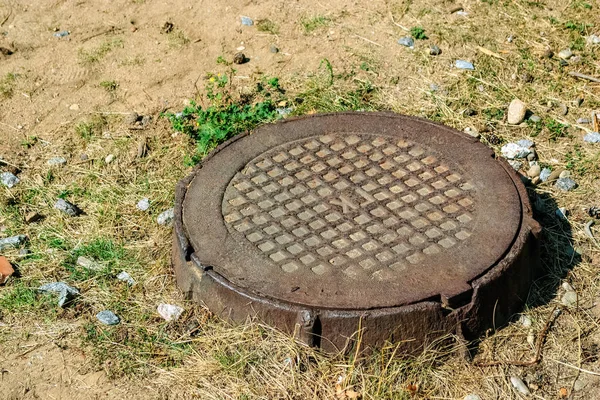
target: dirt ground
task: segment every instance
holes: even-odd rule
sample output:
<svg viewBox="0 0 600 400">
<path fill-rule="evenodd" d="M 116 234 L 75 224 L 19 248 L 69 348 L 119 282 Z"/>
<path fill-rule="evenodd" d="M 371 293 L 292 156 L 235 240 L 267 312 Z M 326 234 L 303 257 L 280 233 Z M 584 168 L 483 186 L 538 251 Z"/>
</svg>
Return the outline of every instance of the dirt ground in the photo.
<svg viewBox="0 0 600 400">
<path fill-rule="evenodd" d="M 585 236 L 586 210 L 600 195 L 598 149 L 582 144 L 581 133 L 590 128 L 575 122 L 600 106 L 600 85 L 570 78 L 557 59 L 543 59 L 544 52 L 578 44 L 582 62 L 569 68 L 600 77 L 600 50 L 578 40 L 600 29 L 600 3 L 579 1 L 461 1 L 463 13 L 451 12 L 458 3 L 443 0 L 381 1 L 182 1 L 126 0 L 104 1 L 59 0 L 7 1 L 0 3 L 0 47 L 11 51 L 0 54 L 0 159 L 5 161 L 2 171 L 18 166 L 23 184 L 17 195 L 5 188 L 5 198 L 29 199 L 17 205 L 0 203 L 1 237 L 26 232 L 37 257 L 24 262 L 14 250 L 6 256 L 19 263 L 25 288 L 51 280 L 68 279 L 64 261 L 75 247 L 101 236 L 123 241 L 127 250 L 137 254 L 130 262 L 142 287 L 130 291 L 91 278 L 80 280 L 86 299 L 82 309 L 58 311 L 43 304 L 0 310 L 0 399 L 151 399 L 348 398 L 336 388 L 336 378 L 361 393 L 362 398 L 460 398 L 476 392 L 484 399 L 522 399 L 510 384 L 509 376 L 524 376 L 536 399 L 600 399 L 600 379 L 598 314 L 598 244 Z M 202 101 L 207 73 L 227 70 L 216 59 L 230 60 L 241 50 L 249 60 L 236 68 L 233 84 L 240 93 L 253 86 L 258 76 L 276 76 L 291 93 L 302 90 L 325 58 L 348 83 L 372 82 L 378 89 L 378 108 L 434 119 L 460 129 L 487 126 L 504 140 L 535 138 L 540 158 L 549 166 L 570 168 L 580 187 L 576 192 L 562 193 L 547 185 L 531 191 L 546 229 L 543 260 L 553 276 L 531 290 L 545 300 L 531 302 L 525 312 L 533 321 L 532 329 L 516 323 L 485 338 L 478 354 L 526 360 L 532 356 L 527 336 L 541 331 L 554 305 L 560 305 L 561 281 L 569 281 L 579 294 L 578 310 L 565 310 L 545 340 L 548 356 L 540 366 L 480 368 L 457 356 L 438 364 L 438 356 L 389 368 L 360 367 L 345 359 L 321 357 L 290 343 L 280 333 L 265 333 L 258 327 L 232 328 L 215 321 L 205 340 L 172 360 L 170 352 L 184 342 L 179 327 L 166 326 L 153 313 L 159 300 L 186 304 L 174 284 L 169 264 L 170 231 L 155 225 L 156 214 L 172 204 L 174 184 L 190 170 L 183 159 L 194 151 L 187 138 L 173 131 L 161 112 L 178 112 L 194 98 Z M 502 118 L 489 122 L 496 110 L 505 110 L 511 99 L 518 96 L 528 103 L 530 111 L 556 123 L 571 125 L 571 136 L 551 139 L 556 125 L 510 127 Z M 120 302 L 130 317 L 121 336 L 105 336 L 90 325 L 97 310 Z M 145 325 L 153 338 L 172 328 L 174 339 L 163 348 L 139 348 L 125 367 L 119 345 Z M 274 366 L 236 370 L 238 364 L 211 353 L 212 349 L 230 349 L 228 341 L 250 348 Z M 88 214 L 72 223 L 50 211 L 54 197 L 64 194 L 75 197 Z M 281 362 L 287 351 L 317 362 L 311 373 L 284 371 Z M 413 26 L 423 26 L 429 38 L 410 50 L 395 43 Z M 136 215 L 135 204 L 144 195 L 157 201 L 150 217 Z M 132 112 L 153 117 L 150 125 L 131 131 L 126 117 Z M 241 15 L 276 23 L 266 31 L 240 24 Z M 34 210 L 49 215 L 36 226 L 23 224 L 22 216 Z M 477 70 L 469 75 L 452 67 L 456 59 L 473 61 Z M 571 225 L 567 228 L 554 215 L 556 206 L 569 208 Z M 135 161 L 140 140 L 149 140 L 150 154 L 144 161 Z M 56 155 L 67 158 L 67 167 L 51 170 L 45 162 Z M 83 337 L 107 344 L 101 354 L 80 343 Z M 100 131 L 83 140 L 86 126 L 103 117 Z M 0 289 L 5 299 L 20 286 L 14 278 Z M 443 54 L 430 57 L 428 44 L 439 44 Z M 109 165 L 102 160 L 114 153 L 118 161 Z M 487 134 L 481 141 L 499 149 Z M 571 105 L 578 95 L 585 99 L 581 106 Z M 562 114 L 560 104 L 569 104 L 568 115 Z M 192 318 L 204 319 L 201 309 Z M 582 255 L 576 262 L 573 248 Z"/>
</svg>

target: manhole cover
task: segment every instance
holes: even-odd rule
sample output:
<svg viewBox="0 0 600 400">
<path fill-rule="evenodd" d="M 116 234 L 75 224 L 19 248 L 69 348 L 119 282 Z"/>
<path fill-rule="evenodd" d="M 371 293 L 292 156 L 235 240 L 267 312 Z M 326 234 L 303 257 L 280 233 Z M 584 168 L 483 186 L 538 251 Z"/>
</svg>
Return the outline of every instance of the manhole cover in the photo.
<svg viewBox="0 0 600 400">
<path fill-rule="evenodd" d="M 219 148 L 178 186 L 173 260 L 180 288 L 218 314 L 239 322 L 253 315 L 328 350 L 342 348 L 359 333 L 363 345 L 380 345 L 386 340 L 407 341 L 406 351 L 415 350 L 435 337 L 451 332 L 470 338 L 490 325 L 505 322 L 525 300 L 537 258 L 534 233 L 538 232 L 524 188 L 514 171 L 503 161 L 495 161 L 492 150 L 455 130 L 419 119 L 388 114 L 346 113 L 306 117 L 265 126 L 250 134 L 239 136 Z"/>
</svg>

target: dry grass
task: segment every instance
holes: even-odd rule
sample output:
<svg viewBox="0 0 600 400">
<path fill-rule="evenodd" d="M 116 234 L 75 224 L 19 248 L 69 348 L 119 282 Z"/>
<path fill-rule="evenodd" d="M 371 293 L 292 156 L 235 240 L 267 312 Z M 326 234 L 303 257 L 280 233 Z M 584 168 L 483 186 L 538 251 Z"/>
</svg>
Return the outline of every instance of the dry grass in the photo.
<svg viewBox="0 0 600 400">
<path fill-rule="evenodd" d="M 305 399 L 350 398 L 355 391 L 365 399 L 460 399 L 473 392 L 485 399 L 523 399 L 510 385 L 510 376 L 522 376 L 537 399 L 557 399 L 562 387 L 575 399 L 600 398 L 598 306 L 600 248 L 583 233 L 587 207 L 598 203 L 598 147 L 583 143 L 575 120 L 600 107 L 600 86 L 566 76 L 570 69 L 598 77 L 600 48 L 582 44 L 578 24 L 584 23 L 584 33 L 598 32 L 598 19 L 598 4 L 589 12 L 585 1 L 502 2 L 463 1 L 469 17 L 448 14 L 446 3 L 396 1 L 388 10 L 364 10 L 364 19 L 377 21 L 390 38 L 407 34 L 400 27 L 424 26 L 429 41 L 418 41 L 417 51 L 379 46 L 361 39 L 348 52 L 346 64 L 329 69 L 326 63 L 307 76 L 281 76 L 282 85 L 289 89 L 289 96 L 302 95 L 305 101 L 297 106 L 297 114 L 348 109 L 387 109 L 428 118 L 462 129 L 472 127 L 482 130 L 482 141 L 500 150 L 492 135 L 502 142 L 531 138 L 544 165 L 569 168 L 580 187 L 565 194 L 546 184 L 529 190 L 537 218 L 544 227 L 541 245 L 544 270 L 532 288 L 524 314 L 532 320 L 531 328 L 516 321 L 506 327 L 491 330 L 472 349 L 475 360 L 527 361 L 535 356 L 535 340 L 544 339 L 541 363 L 527 367 L 504 365 L 483 368 L 463 357 L 464 345 L 450 337 L 415 358 L 399 357 L 391 345 L 368 356 L 325 355 L 306 347 L 287 336 L 254 320 L 235 327 L 212 317 L 208 311 L 187 302 L 177 291 L 169 264 L 170 230 L 155 224 L 157 214 L 171 206 L 175 182 L 189 172 L 183 161 L 194 149 L 185 137 L 174 135 L 163 119 L 143 134 L 149 137 L 150 156 L 140 159 L 135 156 L 139 134 L 126 129 L 120 115 L 106 115 L 101 124 L 95 115 L 66 127 L 60 142 L 37 142 L 28 149 L 20 186 L 0 190 L 0 225 L 7 227 L 3 235 L 28 234 L 33 255 L 23 258 L 13 251 L 6 254 L 18 264 L 22 278 L 10 280 L 0 293 L 0 320 L 11 327 L 11 331 L 0 327 L 0 341 L 31 337 L 39 341 L 65 341 L 93 355 L 90 368 L 102 368 L 113 377 L 142 375 L 163 391 L 178 385 L 171 397 L 212 399 Z M 61 311 L 50 300 L 36 296 L 32 289 L 50 280 L 66 280 L 84 293 L 78 306 Z M 524 100 L 543 123 L 514 127 L 505 122 L 505 109 L 514 96 Z M 301 21 L 305 31 L 318 36 L 330 25 L 348 37 L 358 34 L 355 26 L 343 24 L 343 18 Z M 557 51 L 570 45 L 582 59 L 577 65 L 562 68 L 557 60 L 540 57 L 548 45 Z M 187 311 L 178 323 L 165 323 L 154 312 L 159 301 L 184 305 Z M 104 262 L 107 268 L 98 273 L 86 273 L 74 265 L 73 258 L 81 251 Z M 86 214 L 77 218 L 66 218 L 51 208 L 59 195 L 79 205 Z M 93 315 L 108 307 L 120 315 L 125 323 L 115 328 L 98 326 Z M 579 295 L 577 307 L 565 308 L 560 303 L 562 281 L 568 281 Z M 458 58 L 475 62 L 475 72 L 464 72 L 448 67 Z M 66 155 L 70 162 L 63 168 L 49 168 L 44 162 L 53 155 Z M 130 288 L 113 278 L 120 270 L 127 270 L 139 284 Z M 109 48 L 80 53 L 85 64 L 98 62 Z M 539 335 L 555 306 L 562 310 L 544 337 Z M 25 224 L 22 217 L 33 210 L 46 216 L 40 223 Z M 152 199 L 151 211 L 143 214 L 134 207 L 143 196 Z M 437 43 L 444 51 L 439 57 L 427 56 L 425 43 Z M 570 210 L 569 224 L 553 214 L 558 206 Z M 566 136 L 561 136 L 556 122 L 569 125 Z M 586 99 L 579 108 L 571 104 L 579 94 Z M 113 153 L 117 159 L 107 166 L 103 159 Z M 501 58 L 476 50 L 481 45 Z M 562 116 L 560 103 L 569 106 L 569 113 Z M 90 160 L 78 160 L 84 151 Z"/>
</svg>

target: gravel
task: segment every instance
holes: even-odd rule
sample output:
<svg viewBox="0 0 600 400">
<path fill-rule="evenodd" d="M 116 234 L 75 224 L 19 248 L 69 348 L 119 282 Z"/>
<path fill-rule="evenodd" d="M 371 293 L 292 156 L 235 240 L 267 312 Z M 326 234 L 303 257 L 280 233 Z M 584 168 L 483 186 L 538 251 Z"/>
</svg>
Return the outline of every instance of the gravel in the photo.
<svg viewBox="0 0 600 400">
<path fill-rule="evenodd" d="M 99 271 L 103 269 L 103 266 L 97 262 L 91 259 L 81 256 L 77 258 L 76 263 L 77 265 L 89 270 L 95 271 Z"/>
<path fill-rule="evenodd" d="M 528 388 L 522 380 L 521 378 L 515 376 L 511 376 L 510 379 L 511 383 L 516 390 L 520 393 L 524 395 L 528 395 L 531 393 L 530 392 Z"/>
<path fill-rule="evenodd" d="M 252 18 L 246 16 L 242 16 L 240 17 L 241 21 L 241 24 L 245 26 L 253 26 L 254 24 L 254 20 L 253 22 Z"/>
<path fill-rule="evenodd" d="M 541 170 L 540 177 L 541 181 L 544 182 L 548 179 L 551 174 L 552 170 L 548 168 L 544 168 Z"/>
<path fill-rule="evenodd" d="M 577 187 L 577 183 L 572 179 L 568 177 L 563 177 L 565 178 L 560 178 L 556 181 L 555 186 L 557 188 L 564 191 L 570 191 L 576 188 Z"/>
<path fill-rule="evenodd" d="M 573 51 L 572 53 L 571 49 L 567 48 L 562 50 L 558 53 L 559 58 L 564 59 L 562 60 L 567 60 L 573 56 Z"/>
<path fill-rule="evenodd" d="M 412 37 L 407 36 L 399 39 L 398 39 L 397 43 L 403 46 L 411 48 L 411 49 L 414 48 L 414 41 Z"/>
<path fill-rule="evenodd" d="M 131 286 L 135 285 L 136 281 L 125 271 L 121 271 L 116 277 L 118 280 L 123 281 L 127 283 Z"/>
<path fill-rule="evenodd" d="M 536 123 L 541 122 L 541 117 L 540 117 L 536 115 L 531 115 L 529 118 L 530 121 L 534 123 Z"/>
<path fill-rule="evenodd" d="M 564 306 L 569 307 L 575 306 L 576 305 L 578 301 L 578 297 L 577 293 L 573 290 L 567 290 L 563 295 L 561 298 L 561 302 Z"/>
<path fill-rule="evenodd" d="M 100 312 L 95 317 L 102 323 L 106 325 L 116 325 L 120 323 L 120 318 L 113 312 L 109 310 L 105 310 Z"/>
<path fill-rule="evenodd" d="M 473 70 L 475 69 L 473 64 L 467 61 L 463 60 L 456 60 L 455 65 L 456 68 L 466 70 Z"/>
<path fill-rule="evenodd" d="M 61 166 L 66 164 L 67 162 L 67 160 L 65 158 L 61 157 L 55 157 L 53 158 L 52 158 L 47 161 L 47 165 L 52 166 Z"/>
<path fill-rule="evenodd" d="M 110 155 L 106 156 L 105 161 L 106 164 L 109 164 L 114 161 L 115 157 L 113 154 L 108 154 Z"/>
<path fill-rule="evenodd" d="M 514 160 L 510 160 L 509 158 L 508 162 L 514 170 L 519 171 L 521 168 L 523 164 L 522 162 Z"/>
<path fill-rule="evenodd" d="M 171 225 L 174 219 L 174 208 L 171 208 L 161 213 L 157 218 L 157 223 L 160 225 L 166 226 L 167 225 Z"/>
<path fill-rule="evenodd" d="M 473 394 L 468 394 L 470 395 L 466 395 L 463 400 L 481 400 L 481 397 L 479 395 Z"/>
<path fill-rule="evenodd" d="M 80 215 L 83 212 L 80 208 L 75 205 L 63 199 L 59 198 L 56 203 L 55 202 L 54 208 L 72 217 Z"/>
<path fill-rule="evenodd" d="M 530 154 L 532 150 L 531 149 L 533 142 L 526 140 L 522 140 L 515 143 L 508 143 L 502 146 L 501 150 L 502 156 L 508 159 L 517 159 L 526 158 L 528 154 Z"/>
<path fill-rule="evenodd" d="M 531 166 L 528 171 L 527 174 L 530 178 L 533 178 L 539 176 L 541 172 L 541 168 L 539 165 L 535 164 Z"/>
<path fill-rule="evenodd" d="M 54 282 L 43 285 L 37 289 L 40 291 L 47 293 L 59 293 L 58 305 L 63 308 L 69 304 L 80 294 L 79 290 L 70 286 L 64 282 Z"/>
<path fill-rule="evenodd" d="M 169 304 L 158 304 L 157 311 L 161 317 L 167 321 L 173 321 L 178 319 L 184 311 L 184 309 L 178 306 Z"/>
<path fill-rule="evenodd" d="M 24 243 L 26 242 L 27 238 L 25 235 L 17 235 L 15 236 L 9 237 L 1 239 L 0 240 L 0 251 L 4 251 L 11 248 L 16 248 L 20 246 Z"/>
<path fill-rule="evenodd" d="M 13 187 L 20 182 L 19 178 L 12 173 L 10 172 L 5 172 L 0 174 L 0 180 L 5 187 L 11 188 Z"/>
<path fill-rule="evenodd" d="M 598 132 L 591 132 L 587 134 L 583 137 L 583 139 L 584 141 L 590 143 L 600 143 L 600 133 Z"/>
<path fill-rule="evenodd" d="M 147 211 L 150 207 L 150 202 L 148 198 L 144 198 L 138 202 L 136 206 L 138 210 L 143 211 Z"/>
<path fill-rule="evenodd" d="M 442 50 L 436 45 L 430 45 L 429 52 L 430 55 L 436 56 L 441 54 L 442 52 Z"/>
</svg>

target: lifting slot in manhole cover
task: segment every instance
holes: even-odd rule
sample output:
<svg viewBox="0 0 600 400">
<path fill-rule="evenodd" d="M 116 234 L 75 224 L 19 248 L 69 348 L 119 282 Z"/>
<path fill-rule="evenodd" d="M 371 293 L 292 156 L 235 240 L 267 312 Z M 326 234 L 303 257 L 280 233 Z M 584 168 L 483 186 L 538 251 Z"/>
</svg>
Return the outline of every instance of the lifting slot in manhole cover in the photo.
<svg viewBox="0 0 600 400">
<path fill-rule="evenodd" d="M 538 261 L 536 237 L 540 227 L 533 219 L 527 193 L 518 176 L 505 161 L 495 159 L 491 150 L 476 140 L 450 128 L 415 118 L 389 114 L 365 113 L 342 113 L 304 117 L 264 126 L 250 134 L 241 135 L 220 146 L 177 186 L 173 262 L 179 286 L 191 297 L 209 307 L 217 315 L 239 322 L 252 316 L 298 336 L 306 342 L 329 351 L 345 348 L 361 328 L 362 346 L 381 346 L 387 341 L 406 341 L 403 351 L 414 352 L 441 335 L 454 333 L 470 339 L 494 323 L 502 324 L 523 305 Z"/>
</svg>

